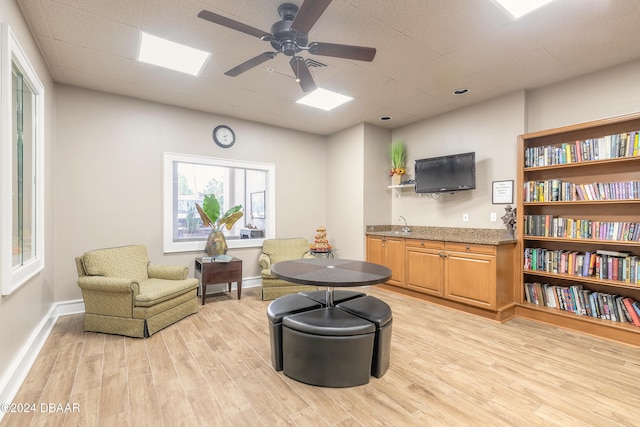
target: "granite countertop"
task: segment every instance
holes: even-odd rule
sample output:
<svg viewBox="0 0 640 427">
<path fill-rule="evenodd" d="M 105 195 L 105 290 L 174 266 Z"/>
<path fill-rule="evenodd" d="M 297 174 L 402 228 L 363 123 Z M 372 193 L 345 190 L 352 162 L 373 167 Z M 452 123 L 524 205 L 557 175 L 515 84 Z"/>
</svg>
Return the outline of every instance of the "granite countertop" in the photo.
<svg viewBox="0 0 640 427">
<path fill-rule="evenodd" d="M 390 225 L 374 225 L 370 226 L 366 226 L 366 235 L 373 235 L 404 238 L 464 243 L 495 245 L 508 244 L 517 243 L 517 238 L 510 236 L 505 236 L 505 230 L 497 229 L 464 228 L 446 227 L 410 226 L 410 232 L 406 233 L 402 231 L 402 226 Z"/>
</svg>

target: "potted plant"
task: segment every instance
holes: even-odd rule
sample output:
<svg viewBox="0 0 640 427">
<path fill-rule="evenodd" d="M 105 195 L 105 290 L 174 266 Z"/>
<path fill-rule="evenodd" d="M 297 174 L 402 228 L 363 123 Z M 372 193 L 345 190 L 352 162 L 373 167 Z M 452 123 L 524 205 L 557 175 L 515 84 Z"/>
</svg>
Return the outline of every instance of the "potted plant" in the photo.
<svg viewBox="0 0 640 427">
<path fill-rule="evenodd" d="M 406 157 L 407 159 L 406 147 L 402 140 L 396 140 L 391 144 L 389 152 L 390 156 L 391 164 L 391 168 L 389 171 L 389 175 L 392 179 L 392 185 L 398 185 L 402 182 L 402 177 L 406 172 Z"/>
<path fill-rule="evenodd" d="M 209 226 L 212 230 L 207 240 L 205 251 L 208 255 L 213 257 L 222 254 L 226 254 L 228 248 L 225 237 L 222 231 L 224 226 L 229 231 L 237 221 L 243 216 L 242 205 L 237 205 L 229 209 L 221 217 L 221 206 L 216 196 L 212 194 L 207 194 L 204 198 L 202 206 L 196 203 L 196 207 L 205 226 Z"/>
</svg>

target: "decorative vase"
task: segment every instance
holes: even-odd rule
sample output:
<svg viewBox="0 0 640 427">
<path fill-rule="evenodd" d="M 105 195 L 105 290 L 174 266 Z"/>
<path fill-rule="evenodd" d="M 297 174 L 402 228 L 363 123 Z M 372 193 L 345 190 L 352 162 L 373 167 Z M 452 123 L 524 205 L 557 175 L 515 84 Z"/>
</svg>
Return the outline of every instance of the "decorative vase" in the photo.
<svg viewBox="0 0 640 427">
<path fill-rule="evenodd" d="M 205 251 L 207 255 L 213 257 L 226 254 L 228 249 L 226 239 L 222 231 L 212 231 L 209 236 L 206 243 L 205 247 Z"/>
<path fill-rule="evenodd" d="M 393 174 L 391 178 L 392 178 L 392 185 L 399 185 L 401 184 L 402 176 L 403 175 L 397 174 Z"/>
</svg>

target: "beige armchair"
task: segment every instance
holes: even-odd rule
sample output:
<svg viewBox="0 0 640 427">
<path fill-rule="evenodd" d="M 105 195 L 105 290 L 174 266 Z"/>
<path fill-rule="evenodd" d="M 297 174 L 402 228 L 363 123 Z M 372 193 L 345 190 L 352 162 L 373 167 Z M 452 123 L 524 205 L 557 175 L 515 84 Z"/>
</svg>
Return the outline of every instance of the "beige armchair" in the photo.
<svg viewBox="0 0 640 427">
<path fill-rule="evenodd" d="M 259 264 L 261 268 L 262 284 L 262 300 L 272 300 L 284 295 L 303 291 L 318 290 L 315 286 L 300 285 L 277 278 L 271 274 L 271 266 L 278 262 L 288 260 L 307 258 L 315 258 L 309 252 L 309 244 L 307 240 L 303 238 L 290 238 L 286 239 L 265 239 L 263 245 L 263 252 L 259 257 Z"/>
<path fill-rule="evenodd" d="M 198 311 L 197 292 L 199 281 L 193 278 L 187 278 L 188 268 L 183 266 L 167 266 L 153 265 L 149 263 L 146 247 L 142 245 L 127 246 L 90 251 L 75 259 L 78 273 L 78 285 L 82 290 L 85 307 L 84 330 L 136 337 L 148 337 L 160 330 Z"/>
</svg>

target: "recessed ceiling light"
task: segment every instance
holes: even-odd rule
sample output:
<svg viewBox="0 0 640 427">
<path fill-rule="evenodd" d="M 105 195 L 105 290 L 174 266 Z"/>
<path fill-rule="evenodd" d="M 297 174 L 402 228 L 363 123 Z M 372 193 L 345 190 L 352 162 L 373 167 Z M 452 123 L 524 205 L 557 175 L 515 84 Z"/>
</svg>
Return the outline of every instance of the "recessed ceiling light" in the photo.
<svg viewBox="0 0 640 427">
<path fill-rule="evenodd" d="M 460 88 L 453 91 L 452 94 L 457 95 L 463 95 L 468 93 L 471 91 L 467 88 Z"/>
<path fill-rule="evenodd" d="M 347 96 L 334 92 L 320 88 L 317 89 L 295 102 L 328 111 L 354 98 Z"/>
<path fill-rule="evenodd" d="M 499 5 L 516 19 L 548 3 L 553 0 L 495 0 Z"/>
<path fill-rule="evenodd" d="M 209 57 L 210 53 L 154 36 L 147 33 L 141 32 L 141 39 L 138 60 L 144 62 L 197 76 L 200 72 L 204 64 Z"/>
</svg>

